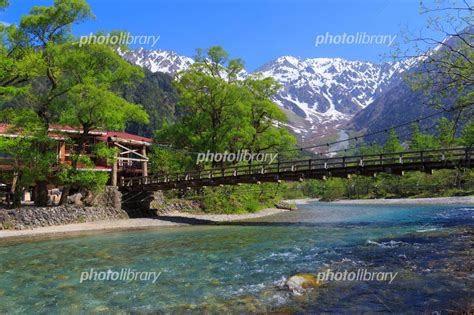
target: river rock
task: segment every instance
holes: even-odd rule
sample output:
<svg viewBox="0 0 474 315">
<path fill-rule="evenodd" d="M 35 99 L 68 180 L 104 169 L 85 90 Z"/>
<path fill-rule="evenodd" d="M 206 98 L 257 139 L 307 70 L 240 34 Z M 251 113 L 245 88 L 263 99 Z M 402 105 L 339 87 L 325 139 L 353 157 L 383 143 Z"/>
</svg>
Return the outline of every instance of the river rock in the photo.
<svg viewBox="0 0 474 315">
<path fill-rule="evenodd" d="M 287 202 L 283 201 L 280 201 L 276 203 L 275 206 L 277 209 L 281 209 L 293 211 L 298 209 L 297 208 L 295 204 L 291 204 Z"/>
<path fill-rule="evenodd" d="M 285 283 L 285 288 L 290 291 L 297 295 L 301 295 L 307 291 L 315 288 L 319 286 L 320 284 L 315 276 L 311 274 L 305 273 L 300 273 L 302 274 L 297 274 L 288 278 L 288 279 Z"/>
<path fill-rule="evenodd" d="M 201 204 L 198 202 L 193 200 L 179 199 L 173 198 L 175 199 L 166 199 L 162 192 L 155 192 L 152 197 L 152 201 L 150 203 L 148 208 L 154 210 L 157 215 L 166 215 L 171 212 L 180 211 L 186 212 L 187 211 L 197 211 L 201 210 Z"/>
<path fill-rule="evenodd" d="M 120 210 L 122 205 L 122 194 L 119 189 L 115 186 L 106 186 L 103 191 L 97 192 L 86 191 L 85 198 L 82 198 L 85 205 L 88 206 L 96 207 L 100 206 L 105 207 L 112 207 Z"/>
<path fill-rule="evenodd" d="M 83 197 L 81 193 L 77 193 L 67 197 L 68 204 L 73 204 L 77 206 L 83 206 L 82 197 Z"/>
</svg>

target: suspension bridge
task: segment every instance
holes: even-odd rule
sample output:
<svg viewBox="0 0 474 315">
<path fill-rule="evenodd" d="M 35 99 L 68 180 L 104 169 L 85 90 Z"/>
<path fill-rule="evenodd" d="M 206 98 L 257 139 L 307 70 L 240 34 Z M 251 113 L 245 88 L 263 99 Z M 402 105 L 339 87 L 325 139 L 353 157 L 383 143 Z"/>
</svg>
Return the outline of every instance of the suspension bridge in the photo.
<svg viewBox="0 0 474 315">
<path fill-rule="evenodd" d="M 330 177 L 341 177 L 346 178 L 352 175 L 374 176 L 378 173 L 387 173 L 401 175 L 408 171 L 421 171 L 429 173 L 437 169 L 472 168 L 474 148 L 468 147 L 429 150 L 410 151 L 376 154 L 321 158 L 289 161 L 281 161 L 269 164 L 251 164 L 199 170 L 182 173 L 164 174 L 152 174 L 148 176 L 121 178 L 119 185 L 121 190 L 125 192 L 140 191 L 152 191 L 217 186 L 247 184 L 258 184 L 264 182 L 295 181 L 301 181 L 305 179 L 326 179 Z"/>
</svg>

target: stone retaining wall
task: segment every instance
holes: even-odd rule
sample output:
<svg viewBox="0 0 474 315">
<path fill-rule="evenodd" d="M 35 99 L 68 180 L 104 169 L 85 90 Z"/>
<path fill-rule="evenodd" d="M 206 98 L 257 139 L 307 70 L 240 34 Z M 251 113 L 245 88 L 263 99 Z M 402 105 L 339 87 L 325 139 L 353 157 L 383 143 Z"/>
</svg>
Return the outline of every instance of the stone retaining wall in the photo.
<svg viewBox="0 0 474 315">
<path fill-rule="evenodd" d="M 157 215 L 165 215 L 169 212 L 180 211 L 186 212 L 191 211 L 197 211 L 201 210 L 201 204 L 197 201 L 182 199 L 169 199 L 165 198 L 162 192 L 158 191 L 153 194 L 153 200 L 150 202 L 149 207 L 150 209 L 154 210 Z"/>
<path fill-rule="evenodd" d="M 101 220 L 124 219 L 129 217 L 126 211 L 110 207 L 103 207 L 99 206 L 93 207 L 84 207 L 73 205 L 65 205 L 54 207 L 25 207 L 17 209 L 0 209 L 0 229 L 15 229 L 19 230 L 47 226 L 89 222 Z"/>
<path fill-rule="evenodd" d="M 186 211 L 199 210 L 201 206 L 197 202 L 188 200 L 176 199 L 169 200 L 165 198 L 161 192 L 150 193 L 150 198 L 145 198 L 145 202 L 140 202 L 129 204 L 121 208 L 122 195 L 116 187 L 107 187 L 104 192 L 95 195 L 78 193 L 68 198 L 69 203 L 65 205 L 53 207 L 41 207 L 27 206 L 17 209 L 0 209 L 0 230 L 5 229 L 15 229 L 19 230 L 39 227 L 77 223 L 91 222 L 95 221 L 134 218 L 156 217 L 174 211 Z"/>
</svg>

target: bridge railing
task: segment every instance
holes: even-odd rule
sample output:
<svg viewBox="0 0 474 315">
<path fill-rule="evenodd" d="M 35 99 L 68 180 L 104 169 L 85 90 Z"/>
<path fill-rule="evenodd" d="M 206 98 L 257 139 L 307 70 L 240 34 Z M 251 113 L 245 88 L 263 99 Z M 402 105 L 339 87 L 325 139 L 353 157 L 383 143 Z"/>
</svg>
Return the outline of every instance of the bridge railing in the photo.
<svg viewBox="0 0 474 315">
<path fill-rule="evenodd" d="M 123 179 L 120 186 L 128 187 L 138 185 L 160 184 L 165 183 L 217 178 L 222 177 L 233 177 L 246 175 L 255 176 L 272 173 L 283 173 L 303 171 L 345 169 L 346 168 L 375 166 L 382 167 L 386 165 L 418 163 L 429 163 L 434 162 L 453 163 L 461 160 L 470 161 L 472 157 L 474 148 L 456 148 L 440 149 L 417 151 L 408 151 L 388 153 L 360 155 L 312 159 L 289 161 L 281 161 L 270 164 L 253 164 L 233 166 L 228 166 L 224 168 L 214 168 L 202 170 L 191 171 L 184 173 L 158 174 L 145 177 L 134 177 Z"/>
</svg>

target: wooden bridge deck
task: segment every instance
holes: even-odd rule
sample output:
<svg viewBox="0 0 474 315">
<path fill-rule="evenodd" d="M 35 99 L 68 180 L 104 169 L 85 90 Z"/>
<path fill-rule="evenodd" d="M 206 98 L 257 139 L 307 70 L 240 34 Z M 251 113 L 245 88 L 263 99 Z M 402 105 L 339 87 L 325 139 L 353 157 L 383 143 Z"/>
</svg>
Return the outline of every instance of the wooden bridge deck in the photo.
<svg viewBox="0 0 474 315">
<path fill-rule="evenodd" d="M 436 169 L 450 169 L 458 167 L 472 168 L 473 148 L 451 148 L 443 149 L 375 154 L 290 161 L 285 161 L 269 164 L 253 164 L 210 169 L 185 173 L 152 175 L 144 177 L 121 178 L 120 188 L 125 191 L 149 191 L 179 189 L 191 187 L 217 186 L 224 185 L 233 185 L 246 183 L 277 182 L 281 180 L 296 181 L 307 179 L 323 179 L 331 177 L 346 177 L 353 175 L 373 176 L 377 173 L 388 173 L 401 175 L 407 171 L 419 171 L 430 172 Z"/>
</svg>

